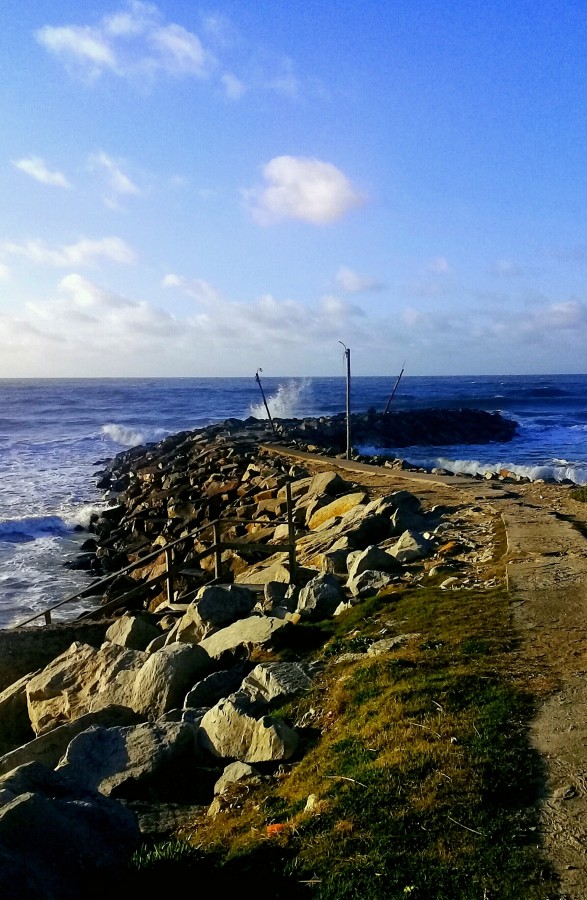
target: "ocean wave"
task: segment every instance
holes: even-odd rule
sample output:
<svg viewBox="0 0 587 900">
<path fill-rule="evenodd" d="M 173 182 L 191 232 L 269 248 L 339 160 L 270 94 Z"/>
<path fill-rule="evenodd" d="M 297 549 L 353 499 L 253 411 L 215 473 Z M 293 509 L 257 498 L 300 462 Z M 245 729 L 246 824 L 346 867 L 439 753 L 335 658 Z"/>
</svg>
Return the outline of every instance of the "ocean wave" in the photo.
<svg viewBox="0 0 587 900">
<path fill-rule="evenodd" d="M 434 459 L 411 461 L 415 465 L 428 469 L 437 468 L 442 468 L 455 474 L 481 475 L 496 474 L 504 470 L 520 477 L 527 478 L 532 481 L 540 480 L 557 482 L 570 481 L 578 485 L 587 484 L 587 466 L 580 464 L 574 464 L 564 460 L 553 460 L 548 464 L 530 465 L 502 462 L 490 464 L 471 459 L 458 459 L 454 460 L 440 457 Z"/>
<path fill-rule="evenodd" d="M 63 536 L 72 529 L 60 516 L 46 515 L 44 516 L 32 516 L 19 519 L 11 519 L 0 522 L 0 542 L 15 543 L 21 543 L 33 541 L 39 538 Z"/>
<path fill-rule="evenodd" d="M 107 435 L 111 440 L 124 446 L 130 447 L 145 444 L 146 438 L 143 432 L 129 428 L 123 425 L 114 423 L 106 423 L 101 428 L 101 433 Z"/>
<path fill-rule="evenodd" d="M 312 384 L 312 379 L 306 378 L 297 380 L 292 379 L 285 383 L 280 383 L 274 394 L 266 398 L 270 413 L 273 418 L 294 418 L 302 414 L 302 400 L 306 401 L 306 396 Z M 267 412 L 264 402 L 250 405 L 249 411 L 252 416 L 259 419 L 267 419 Z"/>
</svg>

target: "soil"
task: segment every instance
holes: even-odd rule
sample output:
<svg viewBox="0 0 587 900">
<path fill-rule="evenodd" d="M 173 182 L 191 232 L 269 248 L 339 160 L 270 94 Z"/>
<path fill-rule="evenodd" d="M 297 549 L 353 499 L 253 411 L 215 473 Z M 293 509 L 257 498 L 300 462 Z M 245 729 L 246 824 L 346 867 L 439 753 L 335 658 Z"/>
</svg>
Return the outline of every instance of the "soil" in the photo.
<svg viewBox="0 0 587 900">
<path fill-rule="evenodd" d="M 288 450 L 287 455 L 299 458 L 312 470 L 340 468 L 342 476 L 378 495 L 401 489 L 413 490 L 427 507 L 443 505 L 447 520 L 466 535 L 468 528 L 494 550 L 490 553 L 477 552 L 471 555 L 470 573 L 476 582 L 492 583 L 497 576 L 505 579 L 511 595 L 512 625 L 520 638 L 516 666 L 539 700 L 531 730 L 531 741 L 543 759 L 545 779 L 541 801 L 542 845 L 561 882 L 557 900 L 587 900 L 587 504 L 572 499 L 572 486 L 540 483 L 520 483 L 509 479 L 488 481 L 464 476 L 445 476 L 383 468 Z"/>
</svg>

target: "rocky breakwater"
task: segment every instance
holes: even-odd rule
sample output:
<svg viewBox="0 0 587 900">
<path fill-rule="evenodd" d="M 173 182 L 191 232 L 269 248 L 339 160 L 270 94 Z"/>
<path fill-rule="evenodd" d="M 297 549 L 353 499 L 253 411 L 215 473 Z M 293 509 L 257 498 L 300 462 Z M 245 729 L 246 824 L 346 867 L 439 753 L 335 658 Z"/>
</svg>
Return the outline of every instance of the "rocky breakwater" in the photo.
<svg viewBox="0 0 587 900">
<path fill-rule="evenodd" d="M 105 631 L 103 643 L 78 640 L 4 689 L 0 704 L 0 878 L 12 880 L 14 898 L 80 897 L 90 878 L 98 883 L 124 865 L 143 834 L 167 835 L 205 806 L 215 816 L 253 783 L 284 777 L 304 754 L 309 739 L 305 721 L 276 715 L 277 708 L 295 709 L 295 698 L 313 691 L 325 659 L 300 641 L 304 624 L 339 616 L 376 594 L 392 603 L 395 591 L 436 574 L 443 589 L 483 584 L 480 565 L 488 551 L 486 533 L 463 533 L 448 509 L 424 506 L 415 494 L 401 489 L 373 497 L 333 470 L 311 474 L 284 459 L 258 453 L 258 442 L 267 439 L 267 428 L 258 422 L 247 428 L 233 421 L 201 431 L 177 435 L 154 446 L 136 448 L 117 457 L 99 477 L 113 503 L 96 523 L 94 558 L 105 571 L 142 560 L 174 541 L 175 586 L 171 596 L 154 578 L 161 563 L 152 559 L 115 583 L 127 598 Z M 221 583 L 211 584 L 214 573 L 210 566 L 211 520 L 221 515 L 226 521 L 228 545 L 221 553 Z M 288 482 L 296 547 L 295 566 L 283 543 Z M 397 633 L 372 643 L 365 653 L 388 653 L 411 637 Z"/>
</svg>

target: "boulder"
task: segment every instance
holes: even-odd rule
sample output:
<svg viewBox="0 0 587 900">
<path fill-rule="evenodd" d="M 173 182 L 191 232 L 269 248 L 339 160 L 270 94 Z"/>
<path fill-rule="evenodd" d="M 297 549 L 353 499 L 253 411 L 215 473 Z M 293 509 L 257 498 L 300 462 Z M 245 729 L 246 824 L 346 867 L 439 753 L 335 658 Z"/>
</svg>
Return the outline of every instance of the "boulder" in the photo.
<svg viewBox="0 0 587 900">
<path fill-rule="evenodd" d="M 331 519 L 344 516 L 356 507 L 364 504 L 367 499 L 367 495 L 363 492 L 353 492 L 355 493 L 346 494 L 339 497 L 311 513 L 307 518 L 307 522 L 308 526 L 311 530 L 315 530 Z"/>
<path fill-rule="evenodd" d="M 403 563 L 407 563 L 424 558 L 430 554 L 434 546 L 431 541 L 426 539 L 418 532 L 407 530 L 401 536 L 396 543 L 388 549 L 388 553 L 395 557 L 398 562 Z"/>
<path fill-rule="evenodd" d="M 125 865 L 138 845 L 140 835 L 134 814 L 117 802 L 81 787 L 61 773 L 35 762 L 14 770 L 0 780 L 0 882 L 13 900 L 76 900 L 87 895 L 88 885 L 98 888 L 101 881 Z"/>
<path fill-rule="evenodd" d="M 196 684 L 186 695 L 184 704 L 186 708 L 211 707 L 222 699 L 237 690 L 241 685 L 244 675 L 243 667 L 236 666 L 231 669 L 218 671 L 207 676 Z"/>
<path fill-rule="evenodd" d="M 226 766 L 222 774 L 214 786 L 214 795 L 221 794 L 237 783 L 247 782 L 259 783 L 261 779 L 260 774 L 250 765 L 246 763 L 236 761 Z"/>
<path fill-rule="evenodd" d="M 43 670 L 31 678 L 26 687 L 29 716 L 35 734 L 39 735 L 65 722 L 112 704 L 131 707 L 134 682 L 138 672 L 148 658 L 147 654 L 107 642 L 99 650 L 89 645 L 74 642 L 69 649 L 58 657 Z"/>
<path fill-rule="evenodd" d="M 394 581 L 394 577 L 386 572 L 375 570 L 364 570 L 354 577 L 349 579 L 347 583 L 347 587 L 355 597 L 363 598 L 368 596 L 372 596 L 389 587 Z"/>
<path fill-rule="evenodd" d="M 273 663 L 259 663 L 244 679 L 240 687 L 240 692 L 246 695 L 252 704 L 279 704 L 287 702 L 295 696 L 308 691 L 312 688 L 313 683 L 299 663 L 275 662 Z"/>
<path fill-rule="evenodd" d="M 354 579 L 362 572 L 368 570 L 376 570 L 386 572 L 401 571 L 401 565 L 396 558 L 376 545 L 370 545 L 364 551 L 359 551 L 352 555 L 348 568 L 348 573 L 349 579 Z"/>
<path fill-rule="evenodd" d="M 0 757 L 0 775 L 4 775 L 13 769 L 31 762 L 39 762 L 46 766 L 53 768 L 57 765 L 64 754 L 71 740 L 79 734 L 94 725 L 111 726 L 137 724 L 140 720 L 140 716 L 127 707 L 115 706 L 108 706 L 100 710 L 81 716 L 73 721 L 65 723 Z"/>
<path fill-rule="evenodd" d="M 222 627 L 238 619 L 248 616 L 255 605 L 256 599 L 254 595 L 250 590 L 235 584 L 231 584 L 227 587 L 213 585 L 202 587 L 196 596 L 197 611 L 201 620 L 207 625 L 213 627 Z"/>
<path fill-rule="evenodd" d="M 93 726 L 73 739 L 57 769 L 89 789 L 98 791 L 106 796 L 135 797 L 143 792 L 151 798 L 160 790 L 164 796 L 170 796 L 170 784 L 177 785 L 180 776 L 185 779 L 184 792 L 189 794 L 190 772 L 203 757 L 197 743 L 197 728 L 187 723 L 143 723 L 133 726 L 108 728 Z"/>
<path fill-rule="evenodd" d="M 203 717 L 200 725 L 199 738 L 202 747 L 218 757 L 238 760 L 243 762 L 254 763 L 270 762 L 289 759 L 297 749 L 298 735 L 280 719 L 276 719 L 266 716 L 258 720 L 241 709 L 230 699 L 223 699 Z"/>
<path fill-rule="evenodd" d="M 254 615 L 244 619 L 238 620 L 201 641 L 198 646 L 204 650 L 211 659 L 219 660 L 226 654 L 232 655 L 247 654 L 252 647 L 265 645 L 270 643 L 276 631 L 288 625 L 288 621 L 272 616 Z"/>
<path fill-rule="evenodd" d="M 106 640 L 110 641 L 121 646 L 136 650 L 145 651 L 148 645 L 163 632 L 147 617 L 138 613 L 127 613 L 115 621 L 106 632 Z"/>
<path fill-rule="evenodd" d="M 339 604 L 346 599 L 343 589 L 335 576 L 327 573 L 318 575 L 309 582 L 300 592 L 298 601 L 297 610 L 303 617 L 318 620 L 331 616 Z"/>
<path fill-rule="evenodd" d="M 0 753 L 4 754 L 13 749 L 20 746 L 34 738 L 34 733 L 32 729 L 28 713 L 26 689 L 33 673 L 21 678 L 0 693 Z"/>
<path fill-rule="evenodd" d="M 209 673 L 212 667 L 209 656 L 200 645 L 193 646 L 185 643 L 172 643 L 150 655 L 136 676 L 129 705 L 135 711 L 151 718 L 156 718 L 172 708 L 182 706 L 186 695 L 190 688 L 205 675 Z"/>
</svg>

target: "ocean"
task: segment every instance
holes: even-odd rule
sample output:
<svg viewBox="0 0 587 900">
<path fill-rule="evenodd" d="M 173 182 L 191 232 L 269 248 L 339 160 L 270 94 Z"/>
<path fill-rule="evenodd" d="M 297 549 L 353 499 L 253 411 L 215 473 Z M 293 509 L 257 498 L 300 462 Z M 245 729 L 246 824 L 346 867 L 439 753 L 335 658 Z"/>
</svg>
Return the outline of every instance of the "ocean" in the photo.
<svg viewBox="0 0 587 900">
<path fill-rule="evenodd" d="M 88 535 L 75 528 L 88 525 L 91 513 L 105 504 L 95 485 L 94 473 L 103 468 L 104 461 L 129 446 L 153 442 L 178 431 L 195 429 L 229 417 L 267 417 L 255 377 L 240 378 L 124 379 L 0 379 L 0 627 L 8 627 L 81 589 L 89 582 L 86 574 L 68 569 L 62 564 L 76 557 L 81 543 Z M 480 377 L 418 377 L 406 375 L 401 379 L 390 408 L 471 407 L 500 412 L 519 423 L 518 435 L 512 442 L 481 445 L 403 448 L 396 454 L 416 465 L 443 467 L 455 472 L 480 473 L 506 468 L 531 478 L 587 483 L 587 375 Z M 298 417 L 337 413 L 345 410 L 345 378 L 263 378 L 262 382 L 273 417 Z M 352 377 L 351 404 L 353 412 L 385 408 L 398 376 L 384 377 Z"/>
</svg>

